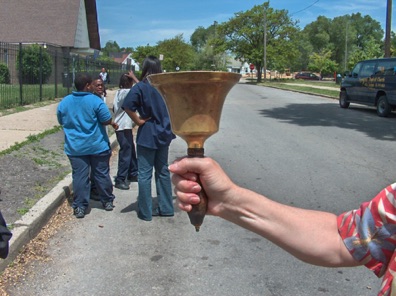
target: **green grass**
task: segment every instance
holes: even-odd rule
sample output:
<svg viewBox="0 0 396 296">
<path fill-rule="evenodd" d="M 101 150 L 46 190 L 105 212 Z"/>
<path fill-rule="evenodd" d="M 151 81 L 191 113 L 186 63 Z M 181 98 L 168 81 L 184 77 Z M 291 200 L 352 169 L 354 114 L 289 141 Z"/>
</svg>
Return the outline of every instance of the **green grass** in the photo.
<svg viewBox="0 0 396 296">
<path fill-rule="evenodd" d="M 258 83 L 259 85 L 277 88 L 287 90 L 295 91 L 312 94 L 330 97 L 331 98 L 338 99 L 339 95 L 339 88 L 341 87 L 333 82 L 314 82 L 299 80 L 280 80 L 278 81 L 269 81 Z M 326 87 L 332 89 L 324 89 L 316 88 L 320 86 Z"/>
<path fill-rule="evenodd" d="M 64 88 L 62 84 L 57 84 L 57 93 L 55 93 L 55 84 L 46 84 L 42 85 L 41 98 L 40 97 L 40 85 L 22 85 L 22 99 L 20 96 L 20 85 L 0 84 L 0 110 L 26 105 L 33 104 L 39 102 L 56 99 L 54 97 L 61 98 L 68 94 L 67 89 L 68 88 Z M 68 90 L 71 91 L 71 89 Z"/>
<path fill-rule="evenodd" d="M 8 154 L 14 151 L 16 151 L 29 144 L 33 142 L 36 142 L 40 140 L 46 136 L 57 132 L 61 130 L 61 126 L 55 126 L 51 129 L 47 130 L 42 133 L 35 135 L 31 135 L 27 137 L 27 140 L 23 141 L 24 142 L 14 144 L 14 145 L 9 148 L 2 151 L 0 151 L 0 156 Z"/>
</svg>

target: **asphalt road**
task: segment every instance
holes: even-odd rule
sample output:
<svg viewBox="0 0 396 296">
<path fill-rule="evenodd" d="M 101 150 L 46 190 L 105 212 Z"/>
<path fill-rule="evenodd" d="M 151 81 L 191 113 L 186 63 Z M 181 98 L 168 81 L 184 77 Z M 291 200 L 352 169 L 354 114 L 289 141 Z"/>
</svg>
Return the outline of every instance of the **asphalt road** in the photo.
<svg viewBox="0 0 396 296">
<path fill-rule="evenodd" d="M 114 212 L 106 212 L 93 201 L 91 213 L 81 220 L 72 220 L 50 240 L 48 252 L 52 260 L 35 263 L 29 270 L 29 276 L 11 291 L 13 295 L 262 295 L 376 295 L 381 280 L 364 267 L 352 268 L 323 268 L 302 263 L 263 238 L 215 217 L 207 217 L 199 233 L 190 225 L 186 214 L 177 210 L 174 218 L 156 218 L 151 222 L 140 221 L 136 216 L 136 184 L 128 191 L 114 190 L 117 197 Z M 243 84 L 238 84 L 230 93 L 224 106 L 219 132 L 208 139 L 205 145 L 206 155 L 215 158 L 238 184 L 262 193 L 280 202 L 301 207 L 332 212 L 338 214 L 356 207 L 362 202 L 370 199 L 384 187 L 396 179 L 396 160 L 393 154 L 396 139 L 395 118 L 379 118 L 373 108 L 352 105 L 350 109 L 340 109 L 337 102 L 326 98 Z M 186 144 L 178 138 L 171 146 L 170 160 L 186 154 Z M 112 159 L 113 176 L 117 159 Z"/>
</svg>

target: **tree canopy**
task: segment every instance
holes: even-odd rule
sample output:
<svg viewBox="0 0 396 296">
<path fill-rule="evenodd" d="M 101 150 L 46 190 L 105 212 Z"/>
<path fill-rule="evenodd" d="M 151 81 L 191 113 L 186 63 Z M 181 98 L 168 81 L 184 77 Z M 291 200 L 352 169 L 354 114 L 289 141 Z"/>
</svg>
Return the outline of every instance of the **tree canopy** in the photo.
<svg viewBox="0 0 396 296">
<path fill-rule="evenodd" d="M 271 7 L 268 1 L 247 10 L 235 13 L 228 21 L 221 23 L 215 22 L 208 27 L 198 26 L 191 36 L 189 42 L 184 41 L 182 34 L 160 41 L 154 46 L 139 46 L 134 49 L 130 47 L 122 48 L 114 41 L 109 41 L 103 49 L 103 55 L 108 56 L 110 52 L 117 52 L 124 51 L 131 52 L 134 59 L 141 63 L 147 55 L 163 56 L 162 66 L 166 71 L 187 70 L 225 70 L 229 57 L 244 62 L 254 64 L 258 73 L 257 78 L 261 81 L 261 74 L 264 68 L 282 72 L 287 69 L 294 71 L 312 70 L 324 74 L 329 74 L 335 71 L 341 72 L 351 68 L 358 60 L 382 57 L 384 50 L 384 32 L 379 22 L 367 15 L 363 16 L 359 13 L 335 17 L 331 19 L 324 16 L 318 16 L 316 20 L 307 25 L 302 30 L 298 25 L 298 21 L 294 21 L 287 10 L 277 10 Z M 396 36 L 392 31 L 391 50 L 392 55 L 396 56 Z"/>
</svg>

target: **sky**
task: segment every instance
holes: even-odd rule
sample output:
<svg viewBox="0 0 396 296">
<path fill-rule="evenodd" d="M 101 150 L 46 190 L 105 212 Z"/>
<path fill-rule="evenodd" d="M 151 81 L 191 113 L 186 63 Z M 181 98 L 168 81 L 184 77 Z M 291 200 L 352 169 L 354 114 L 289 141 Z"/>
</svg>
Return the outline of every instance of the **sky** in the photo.
<svg viewBox="0 0 396 296">
<path fill-rule="evenodd" d="M 100 39 L 102 48 L 109 41 L 116 41 L 120 47 L 133 47 L 149 45 L 154 46 L 159 41 L 173 38 L 177 35 L 182 34 L 185 41 L 189 42 L 191 34 L 200 26 L 207 28 L 216 21 L 219 23 L 226 22 L 238 12 L 250 10 L 253 6 L 262 4 L 266 1 L 247 0 L 127 0 L 96 0 L 98 17 Z M 293 20 L 298 20 L 300 28 L 316 20 L 319 15 L 332 19 L 339 16 L 361 12 L 362 16 L 368 15 L 379 22 L 385 33 L 387 0 L 308 0 L 304 1 L 290 0 L 270 0 L 270 7 L 279 10 L 286 9 Z M 392 11 L 392 31 L 396 31 L 396 19 Z"/>
</svg>

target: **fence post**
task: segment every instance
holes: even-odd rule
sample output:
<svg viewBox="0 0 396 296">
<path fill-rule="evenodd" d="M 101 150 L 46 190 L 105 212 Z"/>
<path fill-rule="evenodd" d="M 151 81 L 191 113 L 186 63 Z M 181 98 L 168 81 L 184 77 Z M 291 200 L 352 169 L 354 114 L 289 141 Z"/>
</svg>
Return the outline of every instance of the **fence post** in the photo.
<svg viewBox="0 0 396 296">
<path fill-rule="evenodd" d="M 58 68 L 57 66 L 58 60 L 57 56 L 58 50 L 55 50 L 55 58 L 54 56 L 55 62 L 55 68 L 54 66 L 55 73 L 55 77 L 54 81 L 55 85 L 55 89 L 54 98 L 57 98 L 58 96 Z"/>
<path fill-rule="evenodd" d="M 22 59 L 23 61 L 22 56 L 23 52 L 22 51 L 22 43 L 19 43 L 19 83 L 20 89 L 19 93 L 20 97 L 20 104 L 22 107 L 23 99 L 23 91 L 22 74 L 23 68 Z"/>
<path fill-rule="evenodd" d="M 39 100 L 41 103 L 43 95 L 42 94 L 42 87 L 43 81 L 42 77 L 43 73 L 43 68 L 42 63 L 43 65 L 42 51 L 42 47 L 40 44 L 39 49 L 39 60 L 40 64 L 39 71 Z"/>
</svg>

